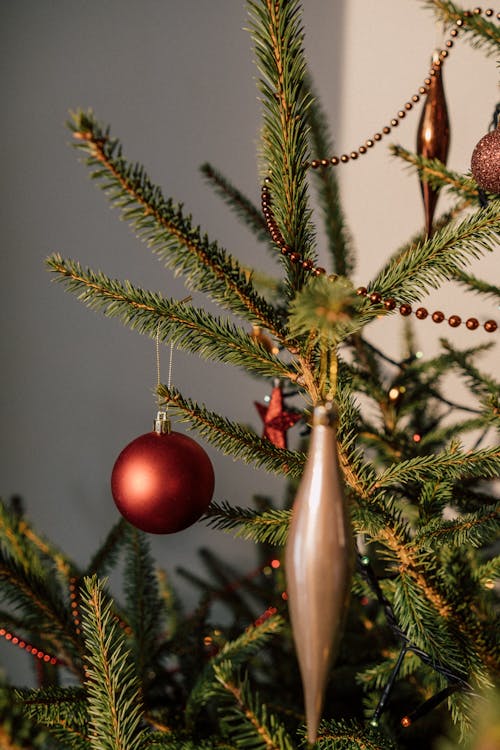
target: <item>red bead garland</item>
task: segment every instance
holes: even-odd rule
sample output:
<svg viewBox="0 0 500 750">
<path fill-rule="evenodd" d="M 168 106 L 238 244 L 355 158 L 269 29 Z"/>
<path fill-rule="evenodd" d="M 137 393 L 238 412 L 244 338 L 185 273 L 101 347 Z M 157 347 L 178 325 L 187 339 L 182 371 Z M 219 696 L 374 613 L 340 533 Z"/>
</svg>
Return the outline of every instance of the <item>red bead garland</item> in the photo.
<svg viewBox="0 0 500 750">
<path fill-rule="evenodd" d="M 327 274 L 325 269 L 314 265 L 312 261 L 303 259 L 300 254 L 287 245 L 274 217 L 272 209 L 272 202 L 270 189 L 271 179 L 267 177 L 261 189 L 261 202 L 262 210 L 270 236 L 278 247 L 281 253 L 293 263 L 298 265 L 315 276 Z M 432 322 L 440 324 L 446 319 L 450 327 L 456 328 L 463 324 L 462 318 L 458 315 L 454 314 L 446 318 L 445 314 L 439 310 L 431 314 L 423 305 L 413 312 L 412 305 L 402 302 L 397 311 L 404 317 L 414 314 L 418 320 L 425 320 L 430 314 Z M 385 310 L 392 311 L 398 306 L 393 297 L 384 299 L 378 291 L 370 291 L 364 286 L 360 286 L 356 291 L 357 295 L 368 298 L 371 304 L 383 306 Z M 499 326 L 495 320 L 489 319 L 482 326 L 487 333 L 495 333 Z M 481 325 L 477 319 L 472 317 L 463 322 L 468 330 L 475 330 Z M 335 280 L 338 275 L 332 274 L 328 279 Z"/>
<path fill-rule="evenodd" d="M 4 628 L 0 628 L 0 637 L 4 637 L 6 641 L 7 641 L 30 654 L 39 660 L 52 665 L 63 664 L 63 662 L 55 657 L 36 647 L 15 635 Z"/>
<path fill-rule="evenodd" d="M 69 584 L 71 613 L 73 618 L 73 622 L 75 627 L 75 631 L 78 636 L 81 632 L 80 625 L 80 620 L 77 597 L 77 590 L 78 590 L 76 577 L 72 577 Z"/>
<path fill-rule="evenodd" d="M 484 14 L 488 19 L 494 16 L 500 21 L 500 14 L 489 8 L 484 10 L 478 6 L 471 11 L 464 11 L 461 17 L 457 18 L 450 31 L 450 38 L 445 41 L 444 48 L 437 50 L 434 60 L 422 84 L 418 89 L 418 93 L 414 93 L 404 105 L 391 120 L 363 144 L 357 148 L 340 156 L 336 155 L 326 158 L 318 158 L 304 164 L 304 168 L 318 169 L 324 167 L 336 166 L 357 160 L 359 156 L 367 153 L 376 143 L 381 141 L 384 135 L 388 135 L 392 129 L 398 126 L 400 121 L 406 117 L 407 112 L 411 111 L 415 104 L 419 102 L 422 96 L 428 94 L 428 88 L 431 84 L 431 78 L 435 77 L 438 71 L 450 53 L 455 41 L 469 18 Z"/>
<path fill-rule="evenodd" d="M 390 121 L 390 126 L 386 125 L 377 132 L 356 150 L 352 150 L 349 154 L 336 155 L 329 158 L 316 159 L 304 163 L 304 168 L 317 169 L 321 167 L 337 166 L 357 159 L 359 155 L 363 155 L 386 135 L 391 132 L 391 127 L 396 127 L 399 123 L 420 99 L 421 95 L 427 94 L 432 78 L 436 76 L 466 21 L 471 16 L 484 14 L 488 19 L 494 16 L 500 21 L 500 14 L 489 8 L 483 11 L 482 7 L 476 7 L 471 11 L 464 11 L 461 17 L 457 18 L 450 32 L 450 38 L 446 40 L 443 49 L 438 50 L 427 76 L 418 90 Z M 281 254 L 316 277 L 327 272 L 323 267 L 315 266 L 310 259 L 305 259 L 286 243 L 273 215 L 270 189 L 271 179 L 267 177 L 261 191 L 261 202 L 262 210 L 270 236 L 278 247 Z M 430 314 L 427 308 L 421 306 L 414 313 L 410 304 L 402 303 L 397 311 L 404 317 L 414 314 L 418 320 L 424 320 L 430 315 L 433 322 L 439 324 L 446 320 L 451 328 L 458 328 L 463 322 L 467 329 L 473 331 L 481 326 L 476 317 L 469 318 L 464 322 L 459 315 L 453 314 L 447 318 L 443 312 L 438 310 Z M 379 291 L 370 291 L 361 285 L 357 290 L 358 296 L 368 297 L 372 304 L 381 304 L 386 310 L 391 311 L 397 307 L 396 301 L 392 298 L 383 299 Z M 499 329 L 496 320 L 489 319 L 482 326 L 487 333 L 494 333 Z M 338 277 L 333 273 L 329 278 L 333 280 Z"/>
</svg>

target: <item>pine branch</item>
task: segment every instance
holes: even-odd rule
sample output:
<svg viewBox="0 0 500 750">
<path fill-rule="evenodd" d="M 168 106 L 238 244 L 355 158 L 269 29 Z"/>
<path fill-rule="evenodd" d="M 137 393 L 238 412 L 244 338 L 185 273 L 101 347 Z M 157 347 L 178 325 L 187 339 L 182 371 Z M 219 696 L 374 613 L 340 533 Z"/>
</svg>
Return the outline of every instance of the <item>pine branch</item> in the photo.
<svg viewBox="0 0 500 750">
<path fill-rule="evenodd" d="M 114 567 L 117 558 L 125 541 L 125 536 L 128 524 L 122 517 L 112 528 L 106 537 L 103 543 L 93 556 L 86 570 L 86 575 L 91 575 L 96 574 L 99 578 L 103 578 Z"/>
<path fill-rule="evenodd" d="M 459 518 L 452 520 L 442 520 L 438 518 L 434 518 L 424 525 L 420 527 L 414 541 L 416 547 L 425 547 L 438 548 L 443 544 L 454 546 L 469 545 L 473 547 L 481 547 L 493 542 L 498 537 L 500 518 L 500 504 L 484 506 L 476 512 L 462 514 Z"/>
<path fill-rule="evenodd" d="M 53 568 L 67 583 L 75 567 L 66 555 L 57 547 L 34 531 L 33 527 L 24 516 L 20 516 L 16 513 L 8 509 L 6 505 L 0 499 L 0 544 L 9 557 L 25 568 L 34 571 L 39 575 L 47 579 L 53 571 L 48 572 L 48 567 Z"/>
<path fill-rule="evenodd" d="M 319 345 L 333 348 L 350 336 L 359 332 L 361 328 L 380 314 L 380 310 L 373 306 L 367 306 L 357 294 L 351 283 L 342 277 L 332 281 L 323 275 L 309 280 L 301 289 L 292 301 L 289 308 L 289 329 L 292 336 L 296 337 L 307 336 L 308 346 Z"/>
<path fill-rule="evenodd" d="M 278 546 L 285 546 L 291 512 L 287 510 L 272 509 L 262 512 L 249 508 L 244 508 L 237 506 L 232 506 L 227 502 L 217 503 L 213 502 L 204 517 L 208 521 L 208 525 L 216 529 L 227 531 L 237 530 L 233 536 L 258 543 L 265 543 Z"/>
<path fill-rule="evenodd" d="M 356 681 L 363 686 L 363 692 L 383 690 L 391 676 L 396 662 L 399 655 L 399 648 L 394 648 L 391 652 L 387 654 L 387 658 L 357 673 L 356 677 Z M 406 678 L 415 673 L 422 668 L 422 663 L 419 657 L 407 649 L 397 675 L 398 680 Z M 440 682 L 440 678 L 436 674 L 436 682 Z"/>
<path fill-rule="evenodd" d="M 441 478 L 445 475 L 447 479 L 453 479 L 457 481 L 476 477 L 484 480 L 488 478 L 495 478 L 500 471 L 500 448 L 493 448 L 476 451 L 461 452 L 453 448 L 436 455 L 427 455 L 419 456 L 394 464 L 377 477 L 372 489 L 386 487 L 395 484 L 403 484 L 413 481 L 421 482 Z"/>
<path fill-rule="evenodd" d="M 197 737 L 193 739 L 186 738 L 185 733 L 181 731 L 177 733 L 170 733 L 166 736 L 160 732 L 151 733 L 146 743 L 145 750 L 235 750 L 234 745 L 226 742 L 217 737 L 210 738 L 201 740 Z"/>
<path fill-rule="evenodd" d="M 333 721 L 323 721 L 320 725 L 318 733 L 317 744 L 318 750 L 397 750 L 391 739 L 379 731 L 370 727 L 363 727 L 355 722 Z"/>
<path fill-rule="evenodd" d="M 127 619 L 132 631 L 133 654 L 135 662 L 135 671 L 143 686 L 147 684 L 148 678 L 148 672 L 154 672 L 158 662 L 157 654 L 161 641 L 160 637 L 164 626 L 164 614 L 153 560 L 151 555 L 149 542 L 145 534 L 128 524 L 126 535 L 126 552 L 124 574 L 124 587 L 126 598 L 126 607 Z"/>
<path fill-rule="evenodd" d="M 314 170 L 314 182 L 316 186 L 319 199 L 319 204 L 328 241 L 329 250 L 333 260 L 333 269 L 336 274 L 342 276 L 348 276 L 354 271 L 355 261 L 351 235 L 347 227 L 345 216 L 342 207 L 337 177 L 335 171 L 331 169 Z M 333 153 L 333 143 L 329 133 L 327 118 L 320 101 L 315 95 L 313 88 L 309 82 L 310 104 L 306 110 L 306 114 L 310 130 L 309 135 L 312 151 L 319 159 L 324 158 Z"/>
<path fill-rule="evenodd" d="M 472 177 L 466 177 L 456 172 L 449 170 L 442 162 L 437 159 L 428 159 L 422 156 L 412 152 L 398 145 L 391 145 L 390 148 L 392 155 L 400 158 L 417 168 L 420 178 L 431 185 L 434 189 L 447 188 L 448 192 L 461 198 L 480 205 L 480 196 L 477 184 Z"/>
<path fill-rule="evenodd" d="M 111 613 L 111 602 L 104 601 L 103 584 L 94 577 L 85 579 L 85 591 L 82 597 L 82 625 L 87 651 L 87 672 L 86 687 L 90 725 L 90 738 L 92 750 L 142 750 L 146 738 L 144 732 L 140 727 L 141 713 L 141 704 L 139 684 L 133 670 L 129 654 L 126 650 L 123 637 Z"/>
<path fill-rule="evenodd" d="M 384 297 L 392 296 L 398 301 L 412 302 L 421 299 L 423 294 L 434 288 L 439 288 L 440 282 L 451 279 L 470 259 L 479 257 L 484 251 L 493 249 L 495 242 L 500 236 L 500 200 L 490 201 L 489 206 L 468 217 L 458 225 L 436 231 L 432 238 L 415 246 L 411 246 L 404 252 L 392 259 L 370 284 L 370 288 L 377 290 Z"/>
<path fill-rule="evenodd" d="M 180 205 L 175 205 L 171 199 L 164 198 L 159 187 L 153 185 L 141 166 L 129 164 L 122 155 L 122 149 L 118 140 L 110 137 L 109 130 L 103 131 L 90 113 L 77 112 L 69 126 L 73 131 L 78 147 L 86 153 L 88 166 L 92 169 L 91 176 L 100 182 L 112 205 L 121 209 L 123 217 L 129 222 L 137 234 L 167 266 L 186 276 L 187 283 L 192 287 L 207 294 L 222 306 L 247 319 L 269 329 L 276 336 L 281 335 L 281 326 L 273 308 L 257 294 L 236 260 L 192 224 L 190 216 L 185 216 Z"/>
<path fill-rule="evenodd" d="M 455 23 L 459 18 L 465 20 L 461 30 L 464 35 L 464 38 L 471 42 L 472 46 L 478 49 L 482 49 L 486 55 L 498 55 L 500 44 L 500 30 L 497 24 L 487 20 L 481 15 L 474 14 L 469 10 L 465 10 L 456 4 L 447 0 L 423 0 L 424 5 L 432 9 L 436 15 L 446 26 L 450 26 Z"/>
<path fill-rule="evenodd" d="M 375 484 L 367 487 L 353 470 L 352 484 L 357 486 L 357 497 L 367 503 L 365 507 L 358 501 L 353 508 L 353 521 L 359 518 L 361 522 L 356 530 L 368 534 L 383 545 L 385 559 L 394 561 L 404 579 L 399 578 L 395 593 L 398 598 L 396 608 L 401 627 L 410 639 L 436 660 L 448 664 L 460 673 L 464 670 L 464 649 L 467 643 L 467 663 L 477 677 L 483 674 L 485 667 L 494 671 L 499 668 L 497 656 L 484 638 L 484 616 L 477 607 L 458 610 L 454 592 L 444 592 L 438 582 L 432 565 L 411 547 L 408 524 L 401 519 L 401 514 L 394 511 L 394 494 L 385 496 L 375 491 Z M 422 621 L 428 624 L 423 628 Z"/>
<path fill-rule="evenodd" d="M 28 631 L 38 635 L 47 645 L 47 649 L 52 649 L 54 655 L 60 656 L 66 663 L 69 668 L 77 671 L 73 663 L 78 653 L 78 645 L 73 635 L 73 629 L 69 618 L 69 614 L 64 604 L 59 591 L 51 579 L 42 577 L 36 570 L 26 569 L 4 554 L 0 554 L 0 581 L 2 585 L 2 600 L 21 610 L 23 619 L 24 628 Z"/>
<path fill-rule="evenodd" d="M 186 713 L 190 722 L 205 703 L 212 698 L 212 690 L 214 678 L 214 669 L 225 662 L 230 663 L 234 669 L 246 663 L 267 645 L 271 638 L 278 634 L 282 628 L 283 622 L 279 616 L 271 616 L 259 625 L 251 625 L 237 638 L 231 641 L 227 641 L 222 648 L 203 669 L 190 693 L 186 708 Z"/>
<path fill-rule="evenodd" d="M 22 707 L 23 711 L 31 720 L 48 727 L 56 725 L 80 730 L 85 735 L 88 722 L 87 708 L 84 690 L 80 687 L 50 687 L 33 690 L 27 689 L 16 689 L 14 693 L 15 699 Z"/>
<path fill-rule="evenodd" d="M 301 453 L 275 447 L 270 441 L 260 438 L 248 428 L 233 422 L 213 412 L 208 411 L 205 407 L 185 398 L 173 387 L 169 389 L 162 384 L 157 391 L 165 406 L 173 407 L 177 414 L 180 422 L 190 422 L 200 435 L 218 448 L 224 453 L 265 468 L 271 472 L 296 477 L 301 476 L 305 456 Z"/>
<path fill-rule="evenodd" d="M 249 1 L 251 31 L 255 46 L 255 54 L 260 75 L 259 86 L 263 99 L 262 155 L 266 174 L 272 173 L 273 185 L 273 211 L 286 243 L 291 247 L 298 250 L 305 259 L 314 259 L 313 234 L 307 197 L 306 171 L 304 165 L 308 154 L 306 112 L 310 102 L 304 84 L 306 68 L 303 45 L 303 32 L 298 0 L 265 0 L 261 2 Z M 283 257 L 287 273 L 290 295 L 299 289 L 305 279 L 304 271 Z"/>
<path fill-rule="evenodd" d="M 225 661 L 213 668 L 216 680 L 212 687 L 212 693 L 218 700 L 218 706 L 221 717 L 221 724 L 227 731 L 230 737 L 238 746 L 243 747 L 247 750 L 258 750 L 262 748 L 266 750 L 293 750 L 293 744 L 285 728 L 279 721 L 276 716 L 269 712 L 264 704 L 260 704 L 259 697 L 250 687 L 247 678 L 233 677 L 233 667 L 229 661 Z"/>
<path fill-rule="evenodd" d="M 500 304 L 500 287 L 479 279 L 473 275 L 460 271 L 455 274 L 455 280 L 460 284 L 479 294 L 483 295 L 487 298 L 491 298 L 495 304 Z"/>
<path fill-rule="evenodd" d="M 250 574 L 242 576 L 238 568 L 220 559 L 218 555 L 203 547 L 199 552 L 201 559 L 208 574 L 213 580 L 209 584 L 210 598 L 225 602 L 233 610 L 236 621 L 242 618 L 246 622 L 251 622 L 255 616 L 254 609 L 246 599 L 245 594 L 255 595 L 260 602 L 262 591 L 261 587 L 252 580 L 253 576 Z"/>
<path fill-rule="evenodd" d="M 264 217 L 260 210 L 244 195 L 223 175 L 214 167 L 208 163 L 204 163 L 200 168 L 202 173 L 213 187 L 215 191 L 233 211 L 242 222 L 247 225 L 254 235 L 259 241 L 269 245 L 270 241 L 269 235 Z M 273 248 L 272 257 L 276 258 L 276 253 Z"/>
<path fill-rule="evenodd" d="M 434 452 L 433 450 L 436 446 L 440 447 L 465 433 L 487 428 L 491 425 L 491 415 L 487 413 L 476 418 L 472 418 L 443 426 L 437 425 L 435 429 L 429 430 L 422 438 L 419 444 L 420 449 L 430 453 Z"/>
<path fill-rule="evenodd" d="M 442 512 L 446 506 L 452 502 L 453 494 L 453 483 L 440 478 L 426 482 L 423 485 L 418 499 L 418 503 L 420 510 L 420 517 L 424 523 L 436 515 L 441 516 Z"/>
<path fill-rule="evenodd" d="M 176 592 L 166 572 L 162 569 L 157 569 L 158 591 L 161 601 L 161 608 L 165 616 L 165 635 L 170 640 L 176 637 L 178 631 L 182 624 L 183 609 L 181 601 Z"/>
<path fill-rule="evenodd" d="M 62 259 L 58 254 L 47 259 L 47 264 L 61 282 L 83 302 L 92 309 L 103 311 L 107 317 L 117 317 L 126 325 L 142 334 L 172 342 L 175 346 L 208 359 L 229 363 L 266 377 L 278 377 L 296 379 L 297 375 L 278 358 L 269 352 L 246 332 L 229 321 L 215 316 L 204 310 L 185 303 L 165 298 L 158 293 L 153 293 L 134 286 L 129 282 L 124 283 L 110 279 L 102 273 L 83 268 L 76 262 Z"/>
<path fill-rule="evenodd" d="M 477 662 L 477 655 L 471 653 L 471 638 L 469 633 L 460 638 L 456 619 L 449 613 L 445 611 L 439 612 L 426 597 L 422 597 L 422 593 L 413 577 L 405 571 L 398 578 L 398 584 L 395 590 L 393 601 L 394 611 L 400 626 L 410 642 L 426 652 L 433 661 L 444 663 L 461 673 L 468 674 L 472 658 Z"/>
<path fill-rule="evenodd" d="M 434 233 L 451 225 L 458 217 L 462 215 L 465 210 L 471 206 L 471 201 L 467 199 L 459 201 L 449 210 L 440 215 L 433 223 L 433 229 Z M 396 250 L 388 259 L 383 266 L 386 267 L 391 263 L 397 263 L 400 257 L 406 257 L 408 253 L 425 242 L 428 237 L 426 230 L 422 229 L 413 236 L 401 247 Z"/>
<path fill-rule="evenodd" d="M 481 399 L 492 399 L 493 403 L 497 401 L 500 390 L 500 383 L 496 382 L 491 376 L 481 372 L 472 362 L 471 351 L 461 351 L 457 349 L 447 340 L 441 338 L 440 342 L 442 346 L 448 354 L 450 364 L 456 368 L 465 378 L 470 389 L 474 393 Z"/>
<path fill-rule="evenodd" d="M 495 589 L 495 579 L 500 579 L 500 555 L 499 555 L 478 566 L 473 573 L 475 579 L 482 588 Z"/>
<path fill-rule="evenodd" d="M 50 734 L 58 743 L 56 747 L 59 750 L 59 748 L 63 748 L 63 750 L 92 750 L 92 747 L 87 737 L 81 730 L 65 725 L 54 725 L 50 727 Z M 53 745 L 49 745 L 50 750 L 52 750 Z"/>
</svg>

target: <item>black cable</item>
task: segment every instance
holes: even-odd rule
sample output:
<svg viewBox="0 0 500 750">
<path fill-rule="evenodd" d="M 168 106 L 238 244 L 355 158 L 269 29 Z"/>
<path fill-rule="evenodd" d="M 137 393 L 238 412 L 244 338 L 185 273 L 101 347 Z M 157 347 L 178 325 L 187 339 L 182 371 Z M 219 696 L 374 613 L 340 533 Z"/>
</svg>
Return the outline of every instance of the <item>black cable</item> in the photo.
<svg viewBox="0 0 500 750">
<path fill-rule="evenodd" d="M 461 673 L 432 657 L 428 653 L 411 642 L 407 635 L 400 627 L 391 604 L 383 593 L 372 565 L 368 556 L 358 554 L 358 568 L 372 590 L 378 602 L 384 611 L 388 625 L 394 634 L 402 643 L 398 658 L 380 698 L 371 720 L 371 724 L 376 726 L 381 715 L 385 709 L 394 685 L 406 652 L 410 651 L 420 658 L 422 662 L 444 677 L 449 683 L 447 687 L 431 698 L 402 720 L 403 726 L 408 726 L 425 713 L 431 710 L 447 697 L 458 690 L 469 693 L 474 694 L 472 687 L 467 681 L 465 673 Z"/>
</svg>

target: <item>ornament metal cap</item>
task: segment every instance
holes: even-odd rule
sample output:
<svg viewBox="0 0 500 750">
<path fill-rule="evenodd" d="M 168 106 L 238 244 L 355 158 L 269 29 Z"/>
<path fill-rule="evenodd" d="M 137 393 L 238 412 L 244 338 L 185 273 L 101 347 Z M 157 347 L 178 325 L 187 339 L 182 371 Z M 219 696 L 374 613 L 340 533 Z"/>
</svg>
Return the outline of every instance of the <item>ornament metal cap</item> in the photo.
<svg viewBox="0 0 500 750">
<path fill-rule="evenodd" d="M 336 405 L 331 401 L 326 401 L 326 402 L 315 405 L 312 415 L 311 425 L 314 426 L 319 425 L 331 427 L 335 426 L 338 420 L 338 411 Z"/>
<path fill-rule="evenodd" d="M 155 419 L 153 425 L 154 432 L 160 435 L 163 434 L 169 434 L 171 431 L 171 427 L 169 418 L 166 411 L 162 411 L 158 411 Z"/>
</svg>

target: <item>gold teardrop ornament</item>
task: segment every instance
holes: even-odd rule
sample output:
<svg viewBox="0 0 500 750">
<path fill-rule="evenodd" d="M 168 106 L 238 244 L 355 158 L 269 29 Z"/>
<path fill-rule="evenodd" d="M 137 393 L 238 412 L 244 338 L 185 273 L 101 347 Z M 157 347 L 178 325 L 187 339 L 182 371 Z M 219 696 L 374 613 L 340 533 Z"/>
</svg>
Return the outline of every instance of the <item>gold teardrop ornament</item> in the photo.
<svg viewBox="0 0 500 750">
<path fill-rule="evenodd" d="M 295 498 L 285 556 L 288 602 L 294 642 L 301 674 L 304 695 L 308 742 L 315 742 L 324 700 L 324 695 L 330 667 L 337 651 L 348 606 L 354 562 L 354 540 L 344 494 L 338 460 L 334 409 L 331 401 L 314 408 L 309 449 L 303 475 Z"/>
</svg>

